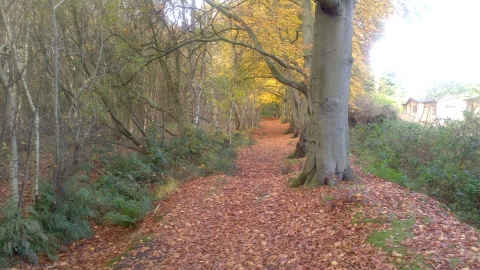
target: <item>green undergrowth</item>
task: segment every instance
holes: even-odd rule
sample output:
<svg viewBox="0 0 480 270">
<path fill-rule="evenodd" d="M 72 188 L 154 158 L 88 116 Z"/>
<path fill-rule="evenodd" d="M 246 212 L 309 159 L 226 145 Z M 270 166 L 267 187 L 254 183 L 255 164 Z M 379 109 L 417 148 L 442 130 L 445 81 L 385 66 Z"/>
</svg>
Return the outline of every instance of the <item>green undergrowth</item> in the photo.
<svg viewBox="0 0 480 270">
<path fill-rule="evenodd" d="M 248 136 L 246 136 L 242 133 L 234 133 L 230 138 L 223 132 L 208 133 L 199 129 L 192 129 L 187 132 L 187 136 L 180 138 L 175 138 L 171 140 L 165 148 L 166 155 L 168 164 L 167 168 L 176 168 L 170 172 L 172 177 L 179 179 L 194 178 L 214 173 L 222 173 L 230 175 L 235 174 L 236 167 L 233 161 L 236 155 L 235 149 L 240 146 L 253 144 L 253 140 Z M 231 139 L 232 145 L 229 144 Z"/>
<path fill-rule="evenodd" d="M 181 182 L 189 179 L 214 173 L 234 174 L 236 168 L 234 162 L 236 147 L 254 143 L 250 137 L 241 133 L 236 133 L 229 137 L 221 132 L 210 133 L 197 129 L 190 129 L 184 137 L 172 139 L 162 146 L 151 140 L 145 154 L 133 153 L 122 154 L 106 151 L 100 155 L 101 151 L 96 150 L 102 165 L 96 169 L 92 164 L 83 164 L 84 171 L 64 180 L 60 189 L 47 180 L 42 181 L 40 201 L 30 207 L 19 209 L 9 204 L 0 205 L 0 268 L 8 267 L 20 257 L 25 263 L 38 264 L 38 254 L 47 254 L 52 260 L 56 259 L 60 249 L 78 240 L 92 237 L 91 223 L 102 224 L 109 224 L 127 227 L 136 226 L 152 208 L 153 202 L 158 199 L 163 200 L 176 189 Z M 98 179 L 89 179 L 93 169 L 100 173 Z"/>
<path fill-rule="evenodd" d="M 359 124 L 352 129 L 351 136 L 352 152 L 358 159 L 359 164 L 368 172 L 416 191 L 424 193 L 434 198 L 455 212 L 458 218 L 480 228 L 480 141 L 480 118 L 467 114 L 465 121 L 447 121 L 442 126 L 423 125 L 401 121 L 394 121 L 377 124 Z"/>
</svg>

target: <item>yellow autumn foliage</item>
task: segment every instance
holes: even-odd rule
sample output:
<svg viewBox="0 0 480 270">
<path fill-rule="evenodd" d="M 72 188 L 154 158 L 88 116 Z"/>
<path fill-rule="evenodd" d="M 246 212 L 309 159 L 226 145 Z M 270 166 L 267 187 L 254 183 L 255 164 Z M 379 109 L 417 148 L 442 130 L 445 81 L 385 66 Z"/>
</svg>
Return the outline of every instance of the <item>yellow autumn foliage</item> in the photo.
<svg viewBox="0 0 480 270">
<path fill-rule="evenodd" d="M 272 103 L 277 103 L 277 104 L 281 103 L 281 97 L 280 99 L 277 95 L 267 92 L 262 92 L 258 98 L 258 99 L 261 105 L 264 105 Z"/>
<path fill-rule="evenodd" d="M 302 67 L 304 60 L 301 29 L 302 25 L 301 17 L 302 11 L 301 6 L 290 0 L 250 0 L 237 5 L 232 8 L 252 29 L 266 51 L 278 57 L 283 61 L 293 66 Z M 369 80 L 371 76 L 368 62 L 370 49 L 383 30 L 384 22 L 393 11 L 393 5 L 391 0 L 380 0 L 376 1 L 358 0 L 355 12 L 353 47 L 354 65 L 352 69 L 351 88 L 352 97 L 363 94 L 365 82 Z M 266 82 L 260 78 L 268 79 L 272 77 L 271 73 L 257 52 L 251 50 L 243 55 L 240 70 L 244 77 L 254 78 L 260 89 Z M 248 44 L 252 44 L 247 33 L 243 31 L 235 32 L 235 39 Z M 298 73 L 291 71 L 287 76 L 297 80 L 303 79 Z M 279 87 L 276 91 L 281 95 L 283 90 Z"/>
</svg>

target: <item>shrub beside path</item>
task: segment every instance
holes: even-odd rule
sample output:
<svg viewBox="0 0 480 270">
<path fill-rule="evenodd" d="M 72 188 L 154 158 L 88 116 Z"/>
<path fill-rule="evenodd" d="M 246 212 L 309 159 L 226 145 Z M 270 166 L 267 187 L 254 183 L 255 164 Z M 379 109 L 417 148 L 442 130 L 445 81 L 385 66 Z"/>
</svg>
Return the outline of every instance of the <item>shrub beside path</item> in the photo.
<svg viewBox="0 0 480 270">
<path fill-rule="evenodd" d="M 280 124 L 278 119 L 262 121 L 262 127 L 252 131 L 257 144 L 242 149 L 235 160 L 239 171 L 233 176 L 215 175 L 190 181 L 182 186 L 166 200 L 161 202 L 156 212 L 149 215 L 139 228 L 137 244 L 112 262 L 111 253 L 105 252 L 103 256 L 93 256 L 103 252 L 97 248 L 91 251 L 92 256 L 80 266 L 68 258 L 76 254 L 62 256 L 56 266 L 64 265 L 69 268 L 164 269 L 401 269 L 480 269 L 480 236 L 474 229 L 458 220 L 437 202 L 424 195 L 412 192 L 402 187 L 364 173 L 354 166 L 355 173 L 364 179 L 361 185 L 342 183 L 336 188 L 321 187 L 314 189 L 292 189 L 287 187 L 288 179 L 296 176 L 300 173 L 303 161 L 287 161 L 285 157 L 294 150 L 296 140 L 282 134 L 289 126 Z M 120 237 L 116 241 L 127 241 Z"/>
</svg>

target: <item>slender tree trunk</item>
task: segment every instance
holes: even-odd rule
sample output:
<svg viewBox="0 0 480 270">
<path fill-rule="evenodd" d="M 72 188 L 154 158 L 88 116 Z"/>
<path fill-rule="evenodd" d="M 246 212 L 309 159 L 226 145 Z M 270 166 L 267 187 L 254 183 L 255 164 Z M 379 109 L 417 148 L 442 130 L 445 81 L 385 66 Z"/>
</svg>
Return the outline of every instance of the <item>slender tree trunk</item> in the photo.
<svg viewBox="0 0 480 270">
<path fill-rule="evenodd" d="M 229 112 L 229 117 L 228 121 L 227 132 L 229 138 L 229 143 L 231 146 L 232 142 L 232 138 L 231 134 L 232 128 L 232 121 L 234 110 L 235 103 L 234 102 L 236 86 L 238 71 L 238 56 L 236 50 L 235 44 L 232 44 L 233 58 L 233 73 L 231 98 Z"/>
<path fill-rule="evenodd" d="M 217 130 L 220 130 L 220 126 L 218 118 L 218 107 L 216 101 L 215 93 L 215 89 L 213 86 L 211 89 L 211 95 L 210 99 L 212 104 L 212 116 L 214 125 Z"/>
<path fill-rule="evenodd" d="M 205 79 L 206 73 L 206 50 L 204 50 L 203 49 L 201 59 L 202 57 L 202 64 L 200 72 L 200 80 L 194 79 L 194 90 L 196 98 L 195 112 L 194 117 L 194 124 L 196 128 L 198 128 L 200 123 L 201 105 L 201 99 L 203 92 L 203 83 Z M 192 64 L 192 68 L 196 68 L 193 66 Z"/>
<path fill-rule="evenodd" d="M 229 109 L 229 113 L 227 127 L 227 134 L 229 138 L 229 145 L 233 144 L 232 143 L 232 137 L 231 135 L 232 131 L 232 127 L 233 109 L 234 103 L 233 98 L 234 94 L 233 93 L 230 102 Z"/>
<path fill-rule="evenodd" d="M 58 34 L 56 18 L 56 12 L 55 1 L 51 0 L 52 6 L 52 20 L 53 34 L 54 36 L 53 41 L 54 55 L 53 53 L 54 61 L 54 79 L 53 83 L 54 105 L 55 134 L 55 170 L 54 175 L 55 189 L 59 188 L 60 183 L 59 178 L 60 178 L 59 174 L 61 169 L 60 162 L 61 164 L 60 150 L 61 152 L 60 139 L 60 127 L 58 111 L 59 107 L 59 65 L 58 38 Z"/>
<path fill-rule="evenodd" d="M 38 112 L 38 99 L 39 95 L 37 95 L 37 105 L 34 103 L 26 80 L 27 74 L 27 68 L 21 75 L 20 73 L 21 78 L 22 86 L 28 102 L 30 109 L 34 116 L 33 123 L 33 147 L 35 155 L 34 158 L 34 175 L 32 187 L 32 197 L 34 202 L 37 202 L 39 197 L 39 187 L 40 165 L 40 137 L 39 128 L 40 118 Z M 29 47 L 28 49 L 29 32 L 27 32 L 27 39 L 25 47 L 25 55 L 24 62 L 28 64 L 29 56 Z M 20 69 L 20 65 L 19 61 L 16 62 L 17 69 Z M 25 190 L 26 181 L 24 181 L 24 185 L 22 186 L 22 190 Z M 30 148 L 27 155 L 30 157 Z M 28 176 L 25 174 L 25 178 Z M 19 202 L 20 207 L 21 202 Z M 28 168 L 25 169 L 28 171 Z M 23 191 L 22 194 L 23 198 Z M 22 200 L 22 198 L 19 199 Z"/>
<path fill-rule="evenodd" d="M 193 119 L 193 123 L 196 128 L 200 127 L 199 126 L 201 109 L 201 100 L 202 92 L 203 92 L 200 86 L 196 84 L 199 82 L 196 80 L 194 80 L 194 84 L 195 102 L 195 111 Z"/>
<path fill-rule="evenodd" d="M 8 170 L 9 190 L 10 200 L 12 204 L 17 205 L 19 200 L 18 179 L 18 148 L 16 136 L 16 118 L 17 111 L 15 85 L 11 83 L 7 75 L 8 73 L 7 63 L 2 62 L 0 61 L 0 79 L 2 85 L 6 92 L 6 100 L 5 121 L 6 123 L 5 130 L 2 130 L 2 135 L 5 134 L 9 137 L 9 148 L 10 152 L 8 155 L 8 161 L 9 163 Z M 11 50 L 9 49 L 9 45 L 4 45 L 0 47 L 1 56 L 0 54 L 0 60 L 3 60 L 4 57 L 11 54 Z M 3 10 L 2 6 L 2 15 L 4 15 Z"/>
<path fill-rule="evenodd" d="M 10 144 L 9 167 L 9 176 L 10 194 L 11 203 L 17 205 L 19 200 L 18 179 L 18 152 L 16 132 L 17 111 L 15 87 L 13 85 L 6 90 L 8 91 L 7 98 L 7 108 L 8 126 L 8 133 L 10 137 Z"/>
<path fill-rule="evenodd" d="M 39 124 L 40 120 L 38 112 L 38 108 L 39 107 L 35 106 L 34 117 L 34 134 L 33 145 L 35 154 L 34 161 L 34 175 L 33 192 L 33 196 L 34 202 L 38 202 L 39 196 L 39 188 L 40 166 L 40 143 Z"/>
<path fill-rule="evenodd" d="M 163 147 L 165 142 L 165 138 L 166 124 L 165 114 L 162 108 L 161 112 L 162 118 L 162 129 L 161 142 L 161 146 Z"/>
<path fill-rule="evenodd" d="M 285 132 L 289 134 L 291 133 L 293 138 L 297 138 L 299 134 L 300 126 L 299 128 L 300 120 L 299 103 L 296 95 L 296 90 L 290 87 L 288 87 L 288 96 L 290 101 L 291 113 L 290 128 Z"/>
<path fill-rule="evenodd" d="M 282 123 L 286 123 L 288 120 L 288 115 L 289 117 L 287 110 L 287 92 L 285 92 L 285 93 L 281 107 L 280 114 L 280 122 Z"/>
<path fill-rule="evenodd" d="M 58 114 L 59 106 L 59 54 L 58 41 L 59 43 L 57 24 L 56 16 L 56 12 L 58 8 L 65 0 L 60 1 L 58 4 L 55 4 L 55 0 L 51 0 L 52 8 L 53 48 L 54 54 L 53 52 L 54 62 L 53 66 L 54 72 L 53 90 L 54 96 L 54 108 L 55 130 L 55 161 L 54 184 L 54 188 L 57 195 L 63 190 L 62 184 L 62 180 L 60 174 L 63 168 L 62 163 L 61 152 L 62 148 L 60 144 L 61 131 L 60 127 L 59 112 Z"/>
<path fill-rule="evenodd" d="M 337 179 L 353 180 L 354 176 L 349 163 L 348 116 L 348 103 L 351 69 L 353 61 L 352 54 L 352 44 L 354 0 L 319 0 L 316 9 L 315 29 L 312 66 L 310 87 L 308 93 L 308 149 L 306 166 L 294 185 L 310 185 L 314 186 L 327 184 L 332 187 Z"/>
<path fill-rule="evenodd" d="M 5 23 L 5 27 L 7 35 L 7 37 L 11 44 L 10 53 L 11 58 L 12 56 L 13 63 L 17 72 L 20 77 L 20 81 L 29 104 L 31 110 L 34 115 L 33 130 L 34 134 L 33 147 L 35 152 L 34 175 L 33 189 L 34 195 L 34 199 L 37 200 L 38 198 L 38 186 L 40 171 L 40 143 L 39 124 L 40 120 L 37 107 L 35 105 L 30 94 L 30 91 L 24 73 L 22 73 L 23 67 L 22 69 L 20 61 L 18 58 L 18 54 L 16 45 L 13 41 L 14 39 L 12 31 L 9 24 Z M 7 20 L 3 5 L 0 5 L 0 12 L 4 22 L 8 22 Z M 28 60 L 28 43 L 25 46 L 25 64 Z M 28 41 L 28 31 L 27 33 L 27 43 Z M 5 73 L 2 77 L 6 78 Z M 14 99 L 15 99 L 15 94 L 13 95 Z"/>
<path fill-rule="evenodd" d="M 25 94 L 29 105 L 30 109 L 34 116 L 33 125 L 33 147 L 35 155 L 34 158 L 34 171 L 33 188 L 32 193 L 34 202 L 38 202 L 39 192 L 39 188 L 40 166 L 40 135 L 39 131 L 40 119 L 38 111 L 38 103 L 36 106 L 33 101 L 28 85 L 25 78 L 27 77 L 26 68 L 24 73 L 20 74 L 23 88 Z M 26 44 L 25 53 L 25 62 L 27 64 L 29 55 L 28 44 Z M 20 62 L 16 61 L 17 65 L 17 69 L 20 69 Z M 27 43 L 29 34 L 27 31 Z M 38 95 L 37 97 L 37 103 L 38 101 Z"/>
<path fill-rule="evenodd" d="M 244 110 L 243 106 L 239 108 L 239 106 L 234 101 L 234 110 L 236 118 L 237 123 L 236 126 L 236 130 L 245 130 L 245 117 Z M 240 100 L 240 105 L 242 105 L 241 101 Z"/>
<path fill-rule="evenodd" d="M 253 103 L 251 113 L 252 111 L 251 118 L 251 125 L 252 127 L 256 126 L 256 101 L 257 103 L 256 98 L 256 92 L 254 92 L 253 99 Z"/>
</svg>

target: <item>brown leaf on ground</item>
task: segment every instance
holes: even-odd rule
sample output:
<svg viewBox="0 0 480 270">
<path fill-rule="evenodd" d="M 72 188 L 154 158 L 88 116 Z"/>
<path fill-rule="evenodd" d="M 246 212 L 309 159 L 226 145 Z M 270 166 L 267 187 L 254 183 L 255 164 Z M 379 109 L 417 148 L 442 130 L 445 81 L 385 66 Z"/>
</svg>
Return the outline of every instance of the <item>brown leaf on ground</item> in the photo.
<svg viewBox="0 0 480 270">
<path fill-rule="evenodd" d="M 480 269 L 478 233 L 469 226 L 458 221 L 451 213 L 441 208 L 437 202 L 423 195 L 364 173 L 354 166 L 355 173 L 364 179 L 363 189 L 353 190 L 344 182 L 337 188 L 295 189 L 287 188 L 288 179 L 299 175 L 302 161 L 290 167 L 290 171 L 286 175 L 281 169 L 286 163 L 285 157 L 293 151 L 297 140 L 282 134 L 289 127 L 276 119 L 262 121 L 263 128 L 256 129 L 253 133 L 257 143 L 240 151 L 236 161 L 239 170 L 235 176 L 214 175 L 188 182 L 159 206 L 156 213 L 147 216 L 136 235 L 143 240 L 132 240 L 132 231 L 106 226 L 97 228 L 95 233 L 98 237 L 81 241 L 61 255 L 53 268 L 60 269 L 281 269 L 396 269 L 400 262 L 408 266 L 421 255 L 424 259 L 421 263 L 426 269 L 444 269 L 461 268 Z M 354 222 L 359 215 L 366 219 L 407 219 L 415 216 L 415 223 L 411 229 L 414 236 L 403 240 L 401 245 L 408 250 L 403 256 L 398 250 L 386 252 L 366 242 L 367 237 L 377 231 L 390 229 L 391 223 Z M 117 255 L 119 260 L 107 266 Z M 132 243 L 138 243 L 127 252 Z M 226 180 L 218 181 L 221 176 Z"/>
</svg>

